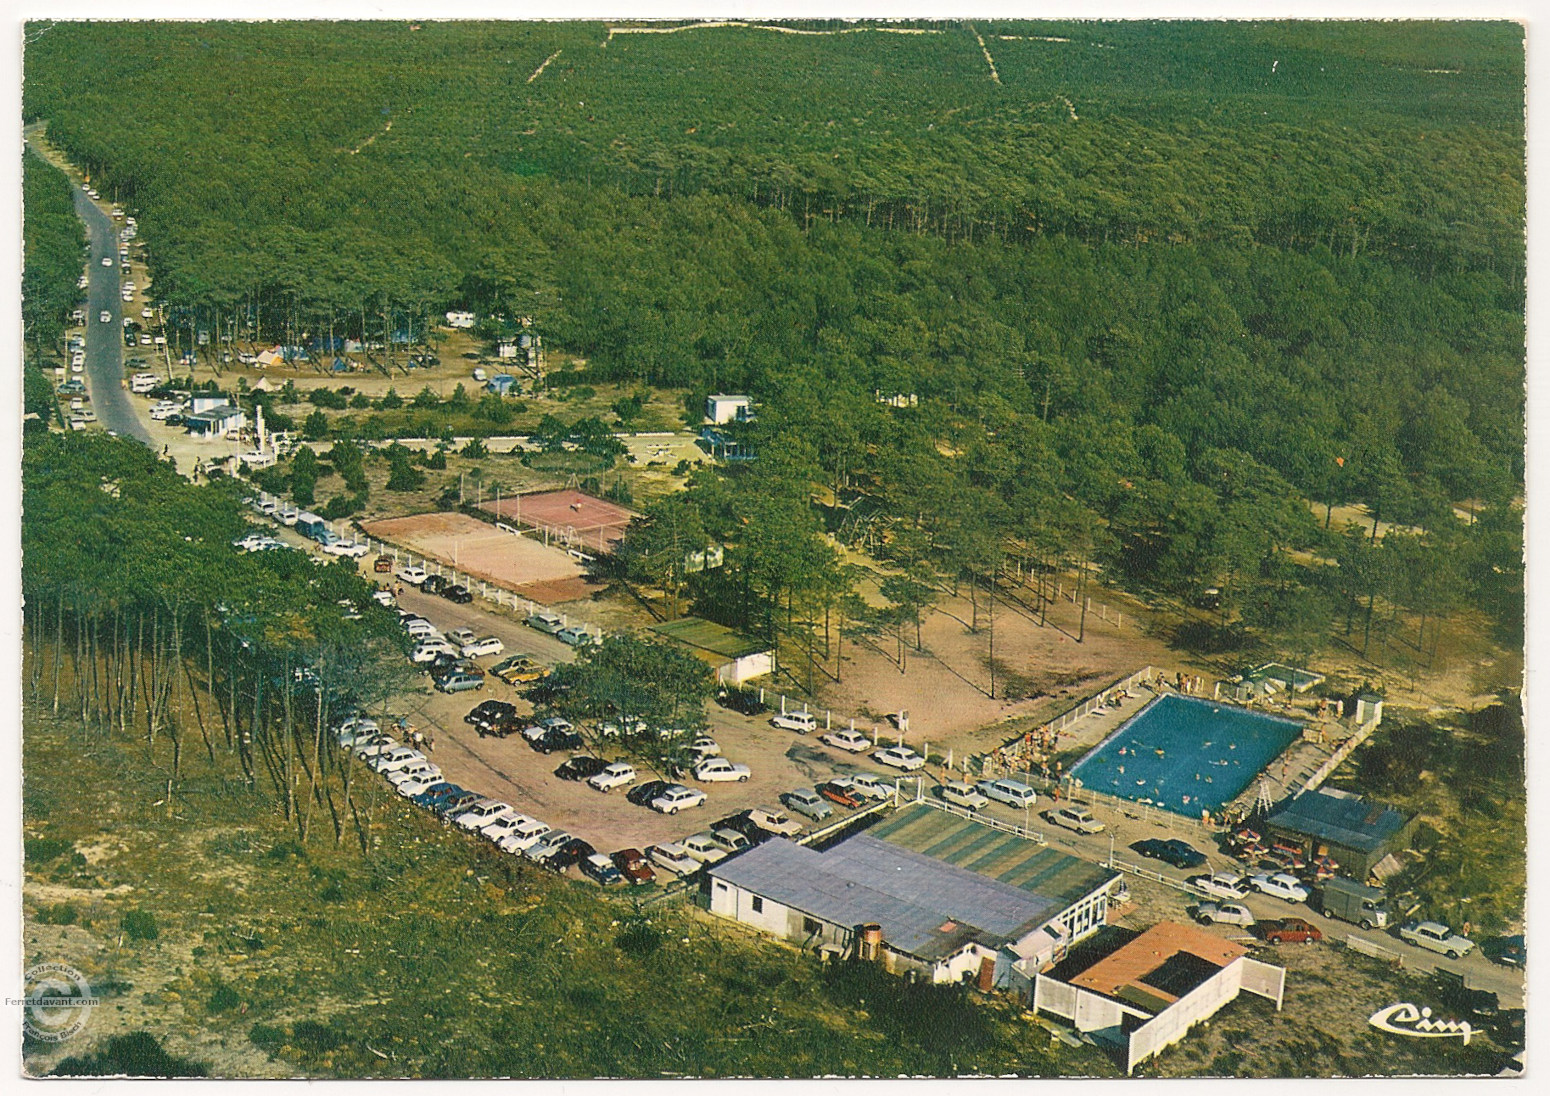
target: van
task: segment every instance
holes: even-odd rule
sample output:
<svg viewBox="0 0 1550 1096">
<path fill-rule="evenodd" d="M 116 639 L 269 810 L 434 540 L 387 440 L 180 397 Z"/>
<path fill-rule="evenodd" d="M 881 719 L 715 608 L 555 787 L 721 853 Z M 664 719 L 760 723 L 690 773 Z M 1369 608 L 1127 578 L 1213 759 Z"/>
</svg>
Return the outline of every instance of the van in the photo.
<svg viewBox="0 0 1550 1096">
<path fill-rule="evenodd" d="M 480 367 L 474 369 L 472 375 L 473 379 L 477 382 L 482 383 L 487 380 L 487 372 L 484 368 Z"/>
<path fill-rule="evenodd" d="M 1006 778 L 991 780 L 980 780 L 975 789 L 986 797 L 1019 809 L 1030 808 L 1035 802 L 1037 797 L 1033 788 L 1019 781 Z"/>
<path fill-rule="evenodd" d="M 945 802 L 976 811 L 988 806 L 990 801 L 986 796 L 967 783 L 955 780 L 944 783 L 939 790 L 939 795 Z"/>
<path fill-rule="evenodd" d="M 133 375 L 130 382 L 130 391 L 136 394 L 147 394 L 156 388 L 160 384 L 160 379 L 156 373 L 142 372 Z"/>
</svg>

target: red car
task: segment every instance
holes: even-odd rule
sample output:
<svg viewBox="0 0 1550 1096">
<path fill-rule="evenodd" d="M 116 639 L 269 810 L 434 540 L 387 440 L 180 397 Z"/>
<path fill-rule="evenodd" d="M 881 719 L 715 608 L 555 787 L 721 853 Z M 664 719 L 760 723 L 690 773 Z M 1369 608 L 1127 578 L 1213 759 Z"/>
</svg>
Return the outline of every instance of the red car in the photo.
<svg viewBox="0 0 1550 1096">
<path fill-rule="evenodd" d="M 825 783 L 818 788 L 819 794 L 837 804 L 849 808 L 861 807 L 863 800 L 849 788 L 829 783 Z"/>
<path fill-rule="evenodd" d="M 642 852 L 636 848 L 626 848 L 610 854 L 613 864 L 632 885 L 642 885 L 655 881 L 655 871 Z"/>
<path fill-rule="evenodd" d="M 1257 924 L 1256 930 L 1267 943 L 1278 945 L 1284 943 L 1315 943 L 1323 939 L 1321 930 L 1304 919 L 1292 917 L 1274 920 L 1262 921 Z"/>
</svg>

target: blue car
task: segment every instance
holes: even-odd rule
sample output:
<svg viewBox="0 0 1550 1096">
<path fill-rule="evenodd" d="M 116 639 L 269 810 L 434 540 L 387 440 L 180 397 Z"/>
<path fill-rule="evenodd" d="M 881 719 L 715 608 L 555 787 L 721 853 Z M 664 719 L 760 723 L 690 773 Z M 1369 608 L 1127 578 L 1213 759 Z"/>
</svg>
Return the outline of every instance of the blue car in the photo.
<svg viewBox="0 0 1550 1096">
<path fill-rule="evenodd" d="M 448 818 L 460 813 L 469 806 L 479 801 L 483 796 L 477 793 L 459 789 L 441 799 L 429 808 L 435 813 L 444 818 Z"/>
<path fill-rule="evenodd" d="M 450 782 L 443 782 L 434 785 L 413 798 L 415 804 L 422 807 L 430 808 L 447 796 L 464 790 L 459 786 Z"/>
</svg>

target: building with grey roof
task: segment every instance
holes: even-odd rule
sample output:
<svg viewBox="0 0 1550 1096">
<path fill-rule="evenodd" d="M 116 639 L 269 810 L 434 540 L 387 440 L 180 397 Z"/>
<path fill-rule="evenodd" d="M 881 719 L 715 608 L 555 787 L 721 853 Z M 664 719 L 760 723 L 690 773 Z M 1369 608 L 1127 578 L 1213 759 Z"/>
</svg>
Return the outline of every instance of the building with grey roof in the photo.
<svg viewBox="0 0 1550 1096">
<path fill-rule="evenodd" d="M 1358 881 L 1366 880 L 1388 856 L 1408 847 L 1413 838 L 1417 818 L 1387 804 L 1366 799 L 1334 789 L 1323 788 L 1303 793 L 1288 801 L 1266 819 L 1265 828 L 1274 839 L 1301 847 L 1306 856 L 1330 855 L 1340 864 L 1342 873 Z"/>
<path fill-rule="evenodd" d="M 863 832 L 823 852 L 776 838 L 709 869 L 710 910 L 805 947 L 833 947 L 846 954 L 863 953 L 867 926 L 880 936 L 877 958 L 892 972 L 912 971 L 941 983 L 979 974 L 982 984 L 1008 985 L 1022 979 L 1063 952 L 1073 939 L 1071 924 L 1080 924 L 1082 936 L 1098 928 L 1116 874 L 1104 870 L 1087 876 L 1092 886 L 1079 895 L 1045 893 L 1034 887 L 1014 884 Z M 1099 911 L 1097 916 L 1072 914 L 1076 908 Z"/>
</svg>

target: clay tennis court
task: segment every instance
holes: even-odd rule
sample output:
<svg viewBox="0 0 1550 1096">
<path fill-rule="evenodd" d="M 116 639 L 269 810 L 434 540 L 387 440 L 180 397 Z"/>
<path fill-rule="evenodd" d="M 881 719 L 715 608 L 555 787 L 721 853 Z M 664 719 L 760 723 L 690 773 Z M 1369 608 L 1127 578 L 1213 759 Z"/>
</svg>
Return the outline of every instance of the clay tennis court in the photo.
<svg viewBox="0 0 1550 1096">
<path fill-rule="evenodd" d="M 639 514 L 629 509 L 573 489 L 526 494 L 483 504 L 482 508 L 515 527 L 533 529 L 553 543 L 575 547 L 586 552 L 610 552 L 623 537 L 627 526 Z"/>
<path fill-rule="evenodd" d="M 439 512 L 363 523 L 363 528 L 370 536 L 448 565 L 468 575 L 507 588 L 539 602 L 550 604 L 583 596 L 590 591 L 581 563 L 567 554 L 562 548 L 548 547 L 526 535 L 520 537 L 459 513 Z"/>
</svg>

